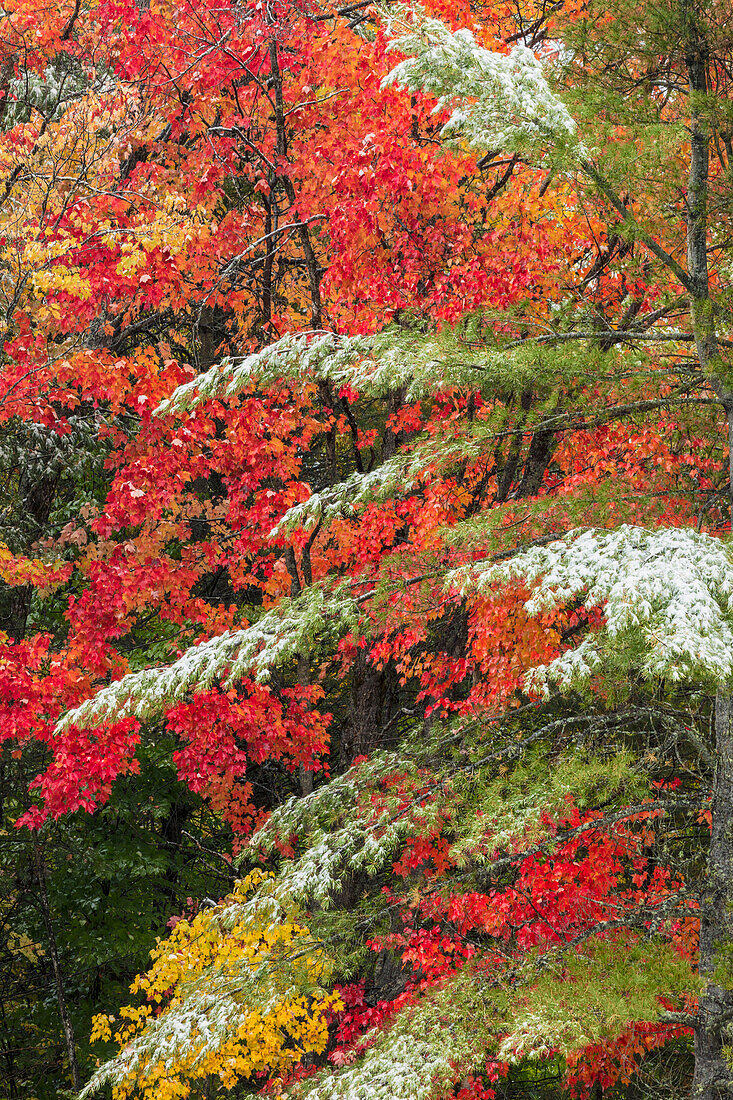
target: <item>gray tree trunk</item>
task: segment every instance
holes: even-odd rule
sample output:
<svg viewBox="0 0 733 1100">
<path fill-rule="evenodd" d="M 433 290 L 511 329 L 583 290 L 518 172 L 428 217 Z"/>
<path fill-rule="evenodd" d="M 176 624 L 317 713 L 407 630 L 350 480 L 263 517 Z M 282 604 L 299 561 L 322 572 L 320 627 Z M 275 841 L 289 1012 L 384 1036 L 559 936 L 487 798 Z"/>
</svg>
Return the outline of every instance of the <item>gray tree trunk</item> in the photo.
<svg viewBox="0 0 733 1100">
<path fill-rule="evenodd" d="M 731 1044 L 726 1032 L 733 1019 L 733 960 L 730 955 L 733 942 L 733 700 L 729 694 L 719 691 L 716 700 L 715 723 L 715 768 L 712 804 L 712 828 L 705 880 L 701 898 L 701 921 L 699 955 L 699 971 L 704 983 L 699 999 L 698 1020 L 695 1033 L 695 1066 L 692 1091 L 692 1100 L 729 1100 L 733 1093 L 733 1075 L 724 1055 L 724 1046 Z"/>
</svg>

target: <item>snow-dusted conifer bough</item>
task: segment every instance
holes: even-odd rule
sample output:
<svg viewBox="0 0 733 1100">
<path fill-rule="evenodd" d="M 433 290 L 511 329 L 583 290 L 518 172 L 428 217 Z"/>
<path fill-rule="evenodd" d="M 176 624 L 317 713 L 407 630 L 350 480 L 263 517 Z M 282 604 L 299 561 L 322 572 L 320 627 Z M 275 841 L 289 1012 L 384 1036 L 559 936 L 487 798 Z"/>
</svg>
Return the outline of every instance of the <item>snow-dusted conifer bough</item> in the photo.
<svg viewBox="0 0 733 1100">
<path fill-rule="evenodd" d="M 453 32 L 440 20 L 427 17 L 419 5 L 384 10 L 383 18 L 393 39 L 388 49 L 409 55 L 384 78 L 383 85 L 395 84 L 413 92 L 424 92 L 438 99 L 434 111 L 453 109 L 442 131 L 443 136 L 459 138 L 475 148 L 500 148 L 508 153 L 548 144 L 567 144 L 575 140 L 576 125 L 564 103 L 551 89 L 540 62 L 528 47 L 517 43 L 508 54 L 493 52 L 479 45 L 469 29 L 461 28 Z"/>
<path fill-rule="evenodd" d="M 215 680 L 221 680 L 225 688 L 246 677 L 265 682 L 275 667 L 303 652 L 313 652 L 344 634 L 357 623 L 357 606 L 344 586 L 331 593 L 315 584 L 296 599 L 283 601 L 251 625 L 235 631 L 228 631 L 191 647 L 172 665 L 141 670 L 112 683 L 75 709 L 66 713 L 57 726 L 60 731 L 73 724 L 81 728 L 97 726 L 107 721 L 133 717 L 143 721 L 154 718 L 189 692 L 201 692 L 211 689 Z"/>
<path fill-rule="evenodd" d="M 586 637 L 578 647 L 568 650 L 550 664 L 529 671 L 527 689 L 548 696 L 550 683 L 564 690 L 588 680 L 610 652 L 619 660 L 636 666 L 646 678 L 663 677 L 671 680 L 723 685 L 733 681 L 733 558 L 727 545 L 718 539 L 688 529 L 672 528 L 653 530 L 624 525 L 615 530 L 574 531 L 547 546 L 530 548 L 499 564 L 477 563 L 448 575 L 446 584 L 465 595 L 476 589 L 486 591 L 498 583 L 523 580 L 533 591 L 524 608 L 532 617 L 576 602 L 588 610 L 603 609 L 605 624 L 602 630 Z"/>
</svg>

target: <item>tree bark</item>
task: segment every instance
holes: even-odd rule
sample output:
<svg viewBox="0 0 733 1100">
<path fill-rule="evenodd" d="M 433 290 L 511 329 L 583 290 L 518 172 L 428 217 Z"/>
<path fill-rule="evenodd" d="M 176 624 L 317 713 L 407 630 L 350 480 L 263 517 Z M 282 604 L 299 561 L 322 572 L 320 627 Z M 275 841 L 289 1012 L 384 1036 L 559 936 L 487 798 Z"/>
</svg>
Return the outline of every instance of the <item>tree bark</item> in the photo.
<svg viewBox="0 0 733 1100">
<path fill-rule="evenodd" d="M 700 911 L 701 921 L 699 955 L 699 972 L 704 983 L 699 999 L 698 1018 L 695 1031 L 695 1066 L 691 1100 L 729 1100 L 733 1093 L 733 1075 L 722 1050 L 730 1041 L 725 1034 L 733 1019 L 733 966 L 730 953 L 733 942 L 733 697 L 725 691 L 718 691 L 715 707 L 715 766 L 712 805 L 712 831 Z"/>
<path fill-rule="evenodd" d="M 703 981 L 695 1030 L 695 1065 L 691 1095 L 693 1100 L 722 1100 L 733 1096 L 733 1075 L 723 1053 L 728 1025 L 733 1021 L 733 978 L 730 956 L 733 939 L 733 696 L 723 687 L 717 691 L 715 703 L 715 758 L 711 815 L 711 837 L 700 910 L 699 972 Z M 680 22 L 685 44 L 685 57 L 690 93 L 690 163 L 687 198 L 687 263 L 691 301 L 691 316 L 698 359 L 726 410 L 729 448 L 729 497 L 733 516 L 733 395 L 725 382 L 716 331 L 715 310 L 709 295 L 709 276 L 707 251 L 710 124 L 699 106 L 708 89 L 709 48 L 693 0 L 681 0 Z"/>
<path fill-rule="evenodd" d="M 341 771 L 347 770 L 357 756 L 369 753 L 379 746 L 381 735 L 380 717 L 382 702 L 384 674 L 370 663 L 365 649 L 358 647 L 351 671 L 351 691 L 350 720 L 341 741 L 339 757 L 339 766 Z"/>
</svg>

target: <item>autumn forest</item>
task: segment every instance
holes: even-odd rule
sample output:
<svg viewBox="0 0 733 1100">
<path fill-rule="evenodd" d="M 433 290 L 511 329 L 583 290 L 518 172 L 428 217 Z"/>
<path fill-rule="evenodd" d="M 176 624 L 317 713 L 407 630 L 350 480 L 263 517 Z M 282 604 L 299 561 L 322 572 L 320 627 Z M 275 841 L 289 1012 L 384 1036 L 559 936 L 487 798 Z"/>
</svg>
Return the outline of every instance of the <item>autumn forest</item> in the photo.
<svg viewBox="0 0 733 1100">
<path fill-rule="evenodd" d="M 724 0 L 353 0 L 59 0 L 3 0 L 0 24 L 0 1100 L 623 1100 L 732 1100 L 733 1080 L 733 8 Z"/>
</svg>

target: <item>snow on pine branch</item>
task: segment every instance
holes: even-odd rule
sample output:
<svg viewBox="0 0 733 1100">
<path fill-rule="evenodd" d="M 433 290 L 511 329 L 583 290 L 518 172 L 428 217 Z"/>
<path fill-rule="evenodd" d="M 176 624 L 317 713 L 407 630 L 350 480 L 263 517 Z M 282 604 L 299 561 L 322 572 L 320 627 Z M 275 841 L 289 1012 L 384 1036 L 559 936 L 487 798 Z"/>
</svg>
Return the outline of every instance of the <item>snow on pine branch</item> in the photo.
<svg viewBox="0 0 733 1100">
<path fill-rule="evenodd" d="M 258 681 L 267 681 L 273 668 L 303 652 L 311 653 L 332 642 L 357 624 L 359 607 L 344 586 L 329 594 L 316 585 L 294 599 L 284 599 L 250 626 L 234 631 L 229 631 L 191 647 L 176 661 L 169 666 L 145 669 L 128 675 L 102 689 L 93 697 L 64 715 L 56 728 L 59 732 L 71 726 L 91 728 L 127 717 L 134 717 L 142 721 L 156 717 L 166 708 L 190 693 L 207 691 L 217 682 L 227 689 L 244 677 L 252 677 Z"/>
<path fill-rule="evenodd" d="M 355 516 L 360 508 L 370 503 L 408 496 L 433 477 L 457 470 L 466 462 L 475 460 L 493 448 L 506 431 L 506 419 L 468 421 L 459 432 L 451 421 L 444 434 L 439 431 L 424 432 L 412 439 L 409 445 L 374 469 L 363 473 L 355 472 L 343 480 L 312 494 L 309 498 L 290 507 L 269 533 L 273 540 L 296 530 L 312 531 L 319 522 L 327 523 L 338 515 Z M 531 435 L 532 425 L 524 424 L 527 436 Z"/>
<path fill-rule="evenodd" d="M 357 505 L 383 499 L 396 491 L 409 492 L 418 479 L 408 477 L 409 455 L 397 455 L 372 471 L 361 473 L 355 472 L 344 480 L 313 494 L 306 500 L 290 507 L 270 532 L 270 537 L 275 538 L 298 529 L 311 530 L 320 522 L 326 522 L 341 514 L 355 515 Z"/>
<path fill-rule="evenodd" d="M 367 1032 L 361 1041 L 366 1048 L 355 1064 L 334 1069 L 327 1067 L 315 1076 L 290 1086 L 287 1095 L 295 1100 L 433 1100 L 454 1094 L 455 1083 L 485 1062 L 496 1020 L 491 989 L 483 974 L 477 974 L 469 964 L 461 971 L 448 977 L 443 985 L 426 991 L 417 1002 L 401 1010 L 390 1028 Z"/>
<path fill-rule="evenodd" d="M 445 439 L 427 434 L 408 450 L 402 451 L 373 470 L 362 473 L 355 472 L 344 480 L 313 494 L 306 500 L 290 507 L 270 532 L 270 537 L 275 538 L 298 529 L 310 531 L 320 522 L 325 523 L 340 515 L 356 516 L 358 507 L 397 496 L 403 497 L 413 492 L 426 477 L 428 471 L 435 472 L 475 456 L 485 441 L 480 431 L 471 435 Z"/>
<path fill-rule="evenodd" d="M 437 1028 L 426 1036 L 410 1034 L 405 1028 L 396 1033 L 394 1028 L 375 1046 L 370 1046 L 365 1056 L 354 1066 L 321 1074 L 305 1088 L 297 1088 L 287 1095 L 297 1098 L 305 1097 L 309 1100 L 363 1100 L 366 1096 L 371 1100 L 435 1100 L 452 1092 L 458 1074 L 456 1053 L 453 1049 L 456 1034 L 455 1027 L 443 1028 L 442 1032 Z M 474 1051 L 474 1061 L 468 1065 L 471 1069 L 478 1061 L 480 1052 Z"/>
<path fill-rule="evenodd" d="M 304 850 L 292 860 L 284 861 L 276 880 L 264 883 L 252 904 L 261 904 L 269 895 L 280 904 L 317 905 L 322 911 L 332 907 L 344 882 L 357 873 L 372 878 L 392 863 L 416 829 L 425 829 L 439 817 L 441 801 L 432 799 L 425 787 L 425 779 L 415 775 L 412 802 L 405 806 L 404 797 L 410 764 L 401 753 L 376 753 L 367 761 L 363 761 L 305 797 L 293 798 L 274 810 L 267 820 L 252 836 L 243 854 L 243 861 L 274 854 L 279 843 L 296 836 Z M 399 794 L 369 805 L 368 813 L 361 812 L 360 805 L 381 779 L 397 773 L 403 775 L 404 783 Z"/>
<path fill-rule="evenodd" d="M 310 333 L 288 334 L 273 344 L 241 359 L 226 358 L 190 381 L 180 386 L 155 410 L 157 415 L 182 412 L 196 407 L 211 398 L 224 398 L 234 396 L 254 380 L 264 385 L 290 379 L 308 382 L 346 371 L 374 350 L 378 337 L 372 336 L 344 337 L 334 333 Z"/>
<path fill-rule="evenodd" d="M 586 609 L 604 609 L 605 626 L 548 664 L 529 671 L 526 687 L 547 696 L 550 682 L 564 690 L 587 680 L 608 661 L 638 668 L 644 676 L 722 684 L 733 681 L 733 561 L 729 547 L 720 540 L 685 528 L 651 530 L 625 525 L 613 531 L 575 531 L 546 547 L 533 547 L 500 564 L 476 563 L 448 575 L 446 584 L 466 595 L 478 589 L 485 591 L 502 582 L 522 581 L 533 590 L 524 607 L 532 617 L 578 602 Z"/>
<path fill-rule="evenodd" d="M 292 334 L 257 352 L 242 358 L 229 358 L 213 365 L 209 370 L 177 388 L 155 411 L 156 415 L 179 414 L 193 409 L 211 399 L 227 399 L 235 396 L 254 383 L 264 388 L 291 381 L 306 385 L 318 381 L 327 382 L 337 393 L 343 386 L 377 399 L 401 389 L 407 402 L 415 401 L 452 388 L 476 390 L 495 375 L 503 378 L 508 375 L 506 354 L 492 348 L 480 356 L 471 348 L 460 348 L 444 339 L 394 327 L 367 336 L 345 336 L 329 332 Z"/>
<path fill-rule="evenodd" d="M 540 63 L 532 51 L 522 44 L 516 44 L 507 55 L 490 51 L 476 43 L 470 30 L 463 28 L 453 32 L 440 20 L 429 17 L 418 5 L 396 12 L 388 9 L 383 15 L 389 32 L 395 37 L 388 49 L 409 55 L 383 79 L 382 85 L 395 84 L 412 92 L 424 92 L 438 99 L 434 112 L 452 108 L 452 114 L 441 132 L 446 136 L 454 137 L 482 150 L 498 147 L 510 152 L 551 143 L 566 142 L 575 138 L 576 126 L 565 105 L 551 90 Z"/>
</svg>

